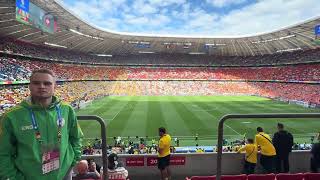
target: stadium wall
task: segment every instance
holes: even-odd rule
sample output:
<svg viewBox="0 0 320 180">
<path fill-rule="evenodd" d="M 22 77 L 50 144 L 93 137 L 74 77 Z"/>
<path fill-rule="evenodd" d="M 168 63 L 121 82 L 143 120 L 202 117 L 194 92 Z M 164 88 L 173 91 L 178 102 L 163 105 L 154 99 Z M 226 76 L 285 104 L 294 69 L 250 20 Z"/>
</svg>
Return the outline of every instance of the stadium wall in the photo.
<svg viewBox="0 0 320 180">
<path fill-rule="evenodd" d="M 198 175 L 216 175 L 216 169 L 217 153 L 209 153 L 193 154 L 188 153 L 184 154 L 173 154 L 172 157 L 180 157 L 185 158 L 185 165 L 172 165 L 170 169 L 173 177 L 182 177 Z M 119 158 L 123 163 L 126 168 L 129 172 L 130 179 L 134 180 L 143 179 L 151 179 L 156 177 L 160 175 L 157 166 L 148 166 L 148 158 L 155 157 L 155 155 L 123 155 L 119 154 Z M 222 154 L 222 174 L 226 175 L 230 175 L 241 174 L 243 166 L 244 158 L 244 154 L 240 154 L 228 152 Z M 309 151 L 293 151 L 290 155 L 289 159 L 290 161 L 290 172 L 293 173 L 304 172 L 308 172 L 310 168 L 310 159 L 311 155 Z M 144 166 L 127 166 L 126 160 L 133 159 L 139 159 L 143 158 L 144 162 Z M 97 163 L 101 165 L 102 163 L 101 155 L 95 155 L 91 156 L 82 156 L 83 159 L 93 158 Z M 258 164 L 256 168 L 256 173 L 262 173 L 262 167 Z"/>
</svg>

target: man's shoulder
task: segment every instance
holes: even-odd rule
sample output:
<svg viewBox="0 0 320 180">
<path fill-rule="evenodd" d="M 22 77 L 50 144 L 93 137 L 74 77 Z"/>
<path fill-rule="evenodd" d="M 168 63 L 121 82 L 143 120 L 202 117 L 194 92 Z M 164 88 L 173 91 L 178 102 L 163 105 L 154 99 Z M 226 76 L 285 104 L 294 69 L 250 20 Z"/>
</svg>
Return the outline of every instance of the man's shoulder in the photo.
<svg viewBox="0 0 320 180">
<path fill-rule="evenodd" d="M 71 108 L 72 110 L 72 106 L 68 103 L 63 101 L 60 102 L 60 107 L 63 108 Z"/>
<path fill-rule="evenodd" d="M 261 137 L 262 136 L 269 138 L 270 138 L 270 135 L 266 133 L 261 133 Z"/>
<path fill-rule="evenodd" d="M 163 139 L 161 140 L 167 141 L 171 141 L 171 136 L 168 134 L 167 134 L 160 139 L 160 140 Z"/>
<path fill-rule="evenodd" d="M 320 149 L 320 143 L 314 143 L 312 147 L 315 148 Z"/>
<path fill-rule="evenodd" d="M 18 113 L 20 113 L 26 109 L 24 107 L 20 105 L 17 105 L 9 109 L 2 114 L 2 118 L 8 117 L 12 115 L 14 115 Z"/>
<path fill-rule="evenodd" d="M 75 113 L 73 108 L 69 103 L 62 101 L 60 103 L 60 108 L 66 112 L 71 113 L 75 114 L 73 113 Z"/>
<path fill-rule="evenodd" d="M 287 134 L 289 137 L 293 137 L 293 135 L 289 132 L 287 130 Z"/>
<path fill-rule="evenodd" d="M 281 134 L 281 132 L 276 132 L 275 131 L 274 136 L 277 136 Z"/>
<path fill-rule="evenodd" d="M 289 132 L 285 130 L 282 130 L 284 131 L 277 132 L 279 136 L 287 138 L 290 137 L 292 137 L 292 134 Z"/>
<path fill-rule="evenodd" d="M 117 167 L 116 169 L 112 170 L 108 169 L 108 173 L 121 173 L 127 171 L 124 167 Z"/>
<path fill-rule="evenodd" d="M 255 147 L 257 145 L 253 144 L 247 144 L 244 146 L 249 147 Z"/>
<path fill-rule="evenodd" d="M 320 143 L 316 143 L 312 145 L 311 152 L 313 154 L 319 154 L 320 152 Z"/>
<path fill-rule="evenodd" d="M 97 178 L 97 175 L 93 172 L 89 172 L 85 174 L 78 174 L 76 175 L 76 179 L 84 179 L 93 178 Z"/>
</svg>

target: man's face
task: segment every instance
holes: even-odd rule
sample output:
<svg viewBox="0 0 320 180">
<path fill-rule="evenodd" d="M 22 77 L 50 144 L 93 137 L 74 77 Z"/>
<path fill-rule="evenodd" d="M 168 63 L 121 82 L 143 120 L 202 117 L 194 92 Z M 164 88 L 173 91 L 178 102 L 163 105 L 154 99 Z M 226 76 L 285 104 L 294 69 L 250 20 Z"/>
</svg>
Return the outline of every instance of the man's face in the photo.
<svg viewBox="0 0 320 180">
<path fill-rule="evenodd" d="M 31 96 L 37 98 L 42 99 L 46 99 L 51 97 L 54 95 L 55 85 L 55 81 L 53 77 L 49 74 L 43 73 L 35 73 L 30 80 L 30 84 L 29 87 L 31 94 Z"/>
</svg>

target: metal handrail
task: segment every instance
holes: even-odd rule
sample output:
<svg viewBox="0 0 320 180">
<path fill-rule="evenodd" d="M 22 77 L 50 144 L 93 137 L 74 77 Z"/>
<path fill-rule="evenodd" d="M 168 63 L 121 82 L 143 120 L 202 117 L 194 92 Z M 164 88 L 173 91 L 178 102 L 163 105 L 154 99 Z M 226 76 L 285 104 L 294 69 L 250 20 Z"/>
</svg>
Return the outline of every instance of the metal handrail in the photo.
<svg viewBox="0 0 320 180">
<path fill-rule="evenodd" d="M 229 114 L 222 117 L 219 122 L 218 129 L 218 147 L 216 174 L 216 179 L 219 180 L 221 179 L 221 171 L 222 151 L 223 131 L 223 126 L 226 120 L 230 119 L 235 120 L 237 120 L 247 118 L 261 118 L 261 120 L 264 119 L 269 118 L 267 119 L 274 118 L 320 118 L 320 113 L 289 113 L 279 114 L 275 114 L 269 113 L 271 114 Z"/>
<path fill-rule="evenodd" d="M 95 120 L 99 122 L 100 123 L 101 131 L 102 149 L 102 153 L 103 171 L 103 176 L 104 176 L 103 180 L 108 180 L 107 167 L 108 167 L 107 154 L 106 136 L 106 125 L 104 121 L 101 117 L 97 116 L 87 115 L 80 115 L 82 116 L 77 116 L 77 119 L 80 120 Z"/>
</svg>

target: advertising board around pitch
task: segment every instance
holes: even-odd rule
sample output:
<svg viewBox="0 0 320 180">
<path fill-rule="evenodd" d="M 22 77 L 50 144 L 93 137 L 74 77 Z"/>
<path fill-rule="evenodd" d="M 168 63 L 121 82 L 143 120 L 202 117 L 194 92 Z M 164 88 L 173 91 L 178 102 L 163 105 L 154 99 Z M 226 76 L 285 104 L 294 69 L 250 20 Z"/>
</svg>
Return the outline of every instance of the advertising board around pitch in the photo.
<svg viewBox="0 0 320 180">
<path fill-rule="evenodd" d="M 127 158 L 126 159 L 126 166 L 144 166 L 144 157 L 129 157 Z"/>
<path fill-rule="evenodd" d="M 186 160 L 185 156 L 171 156 L 170 159 L 170 165 L 176 166 L 179 165 L 185 165 L 186 161 Z M 158 163 L 158 157 L 148 157 L 147 160 L 147 166 L 156 166 Z"/>
</svg>

